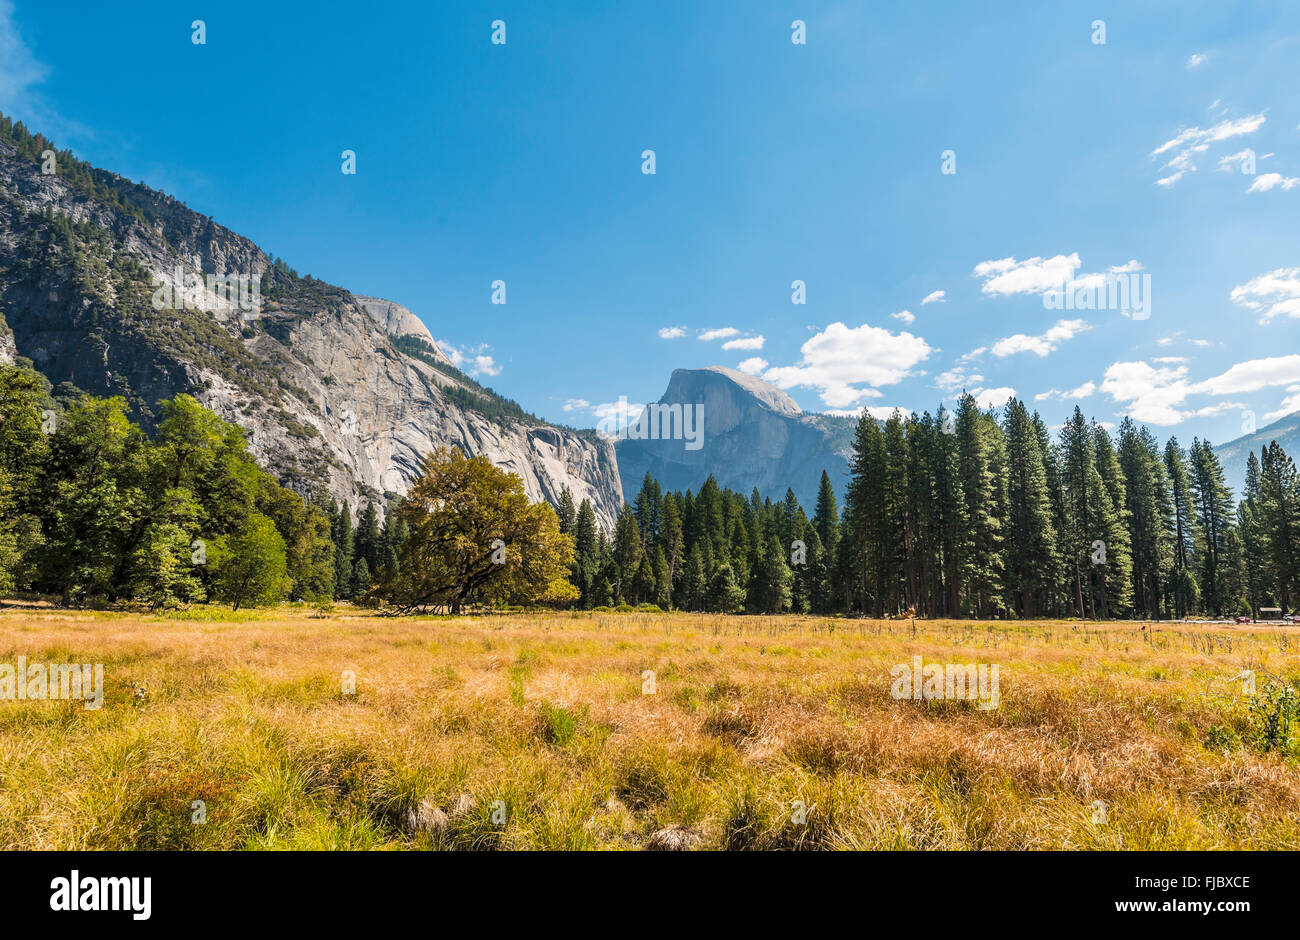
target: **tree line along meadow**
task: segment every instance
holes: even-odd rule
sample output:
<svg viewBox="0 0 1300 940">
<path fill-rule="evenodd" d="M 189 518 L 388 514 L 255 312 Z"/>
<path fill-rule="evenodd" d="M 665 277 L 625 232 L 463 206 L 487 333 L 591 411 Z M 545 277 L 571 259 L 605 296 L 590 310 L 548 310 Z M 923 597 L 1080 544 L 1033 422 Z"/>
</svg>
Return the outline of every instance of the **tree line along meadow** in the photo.
<svg viewBox="0 0 1300 940">
<path fill-rule="evenodd" d="M 832 481 L 825 471 L 811 519 L 790 490 L 781 503 L 724 489 L 710 476 L 696 493 L 664 492 L 648 474 L 633 504 L 624 506 L 611 533 L 600 530 L 592 504 L 562 491 L 555 507 L 529 502 L 519 477 L 447 447 L 429 455 L 408 494 L 380 511 L 369 501 L 356 514 L 320 493 L 305 497 L 279 484 L 249 453 L 245 432 L 183 394 L 161 403 L 153 437 L 131 422 L 124 399 L 55 394 L 41 374 L 19 365 L 0 367 L 0 595 L 41 594 L 64 604 L 135 604 L 157 609 L 212 602 L 255 607 L 290 600 L 325 604 L 343 598 L 395 614 L 530 605 L 593 608 L 636 606 L 724 613 L 805 613 L 993 618 L 1016 617 L 1156 618 L 1248 613 L 1271 604 L 1287 608 L 1300 585 L 1300 482 L 1292 461 L 1276 443 L 1250 456 L 1245 493 L 1236 505 L 1209 443 L 1197 440 L 1185 452 L 1173 438 L 1162 448 L 1147 429 L 1125 419 L 1114 436 L 1076 411 L 1054 441 L 1041 418 L 1013 399 L 998 415 L 964 395 L 955 412 L 859 420 L 841 518 Z"/>
<path fill-rule="evenodd" d="M 999 413 L 981 411 L 971 395 L 963 395 L 953 415 L 941 406 L 935 415 L 895 414 L 882 423 L 864 414 L 856 428 L 842 519 L 830 476 L 824 472 L 811 519 L 789 489 L 781 503 L 720 488 L 711 476 L 697 494 L 665 493 L 648 475 L 632 506 L 625 507 L 609 540 L 598 531 L 590 504 L 574 509 L 566 493 L 559 502 L 561 530 L 575 534 L 574 580 L 584 607 L 622 603 L 718 612 L 801 612 L 965 618 L 1151 618 L 1248 615 L 1267 605 L 1288 609 L 1300 588 L 1300 483 L 1292 460 L 1275 442 L 1249 458 L 1244 497 L 1236 504 L 1210 443 L 1196 439 L 1186 451 L 1172 438 L 1162 447 L 1149 430 L 1125 418 L 1114 435 L 1076 410 L 1054 439 L 1040 416 L 1013 399 Z"/>
</svg>

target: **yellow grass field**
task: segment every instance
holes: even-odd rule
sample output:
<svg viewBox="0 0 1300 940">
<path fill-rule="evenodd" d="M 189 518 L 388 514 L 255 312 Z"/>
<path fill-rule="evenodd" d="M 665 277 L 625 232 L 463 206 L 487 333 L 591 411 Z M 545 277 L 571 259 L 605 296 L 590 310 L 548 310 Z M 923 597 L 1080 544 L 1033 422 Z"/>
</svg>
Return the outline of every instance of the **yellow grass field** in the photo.
<svg viewBox="0 0 1300 940">
<path fill-rule="evenodd" d="M 1300 632 L 1261 626 L 962 622 L 610 613 L 539 613 L 392 619 L 345 607 L 316 616 L 309 607 L 266 611 L 204 611 L 159 615 L 9 609 L 0 613 L 0 662 L 104 663 L 104 705 L 96 710 L 68 701 L 0 701 L 0 845 L 7 849 L 645 849 L 1300 849 L 1300 773 L 1295 746 L 1264 748 L 1255 741 L 1260 695 L 1246 694 L 1243 669 L 1300 685 Z M 970 701 L 894 700 L 889 669 L 920 655 L 925 663 L 996 664 L 1000 669 L 999 707 L 983 711 Z"/>
</svg>

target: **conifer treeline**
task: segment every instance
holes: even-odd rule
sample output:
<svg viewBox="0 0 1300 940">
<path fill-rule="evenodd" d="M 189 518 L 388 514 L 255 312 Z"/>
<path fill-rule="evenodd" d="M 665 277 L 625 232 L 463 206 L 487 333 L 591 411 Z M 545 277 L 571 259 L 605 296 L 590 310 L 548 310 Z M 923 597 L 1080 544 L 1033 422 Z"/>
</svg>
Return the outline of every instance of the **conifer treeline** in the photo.
<svg viewBox="0 0 1300 940">
<path fill-rule="evenodd" d="M 389 509 L 381 526 L 373 501 L 366 502 L 354 525 L 348 503 L 338 504 L 330 501 L 326 510 L 334 549 L 334 599 L 364 600 L 380 573 L 386 570 L 396 571 L 399 567 L 398 553 L 407 533 L 406 525 L 399 514 Z"/>
<path fill-rule="evenodd" d="M 561 528 L 576 539 L 572 579 L 585 607 L 626 603 L 715 612 L 846 612 L 882 616 L 914 609 L 921 617 L 1151 617 L 1249 614 L 1266 605 L 1288 609 L 1300 591 L 1300 482 L 1293 460 L 1275 442 L 1249 458 L 1244 497 L 1236 504 L 1212 445 L 1197 438 L 1186 450 L 1173 437 L 1162 447 L 1149 430 L 1126 418 L 1113 434 L 1076 411 L 1056 436 L 1018 400 L 986 413 L 966 394 L 954 413 L 894 415 L 882 424 L 864 415 L 856 430 L 841 520 L 831 479 L 825 472 L 811 519 L 790 490 L 780 503 L 721 488 L 711 476 L 697 493 L 664 492 L 648 474 L 633 505 L 623 507 L 611 536 L 600 531 L 590 502 L 577 506 L 566 489 L 557 506 Z"/>
</svg>

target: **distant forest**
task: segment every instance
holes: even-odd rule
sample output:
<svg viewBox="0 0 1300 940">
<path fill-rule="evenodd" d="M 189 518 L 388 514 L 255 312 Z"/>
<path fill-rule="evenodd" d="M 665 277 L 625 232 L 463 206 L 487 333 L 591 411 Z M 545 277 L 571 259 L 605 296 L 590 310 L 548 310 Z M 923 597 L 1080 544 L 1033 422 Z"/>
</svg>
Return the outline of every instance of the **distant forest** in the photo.
<svg viewBox="0 0 1300 940">
<path fill-rule="evenodd" d="M 1245 492 L 1236 503 L 1209 442 L 1195 439 L 1188 449 L 1172 438 L 1162 447 L 1149 430 L 1125 419 L 1113 435 L 1077 410 L 1054 438 L 1039 416 L 1014 399 L 998 412 L 982 411 L 968 394 L 953 413 L 894 415 L 883 423 L 866 416 L 858 421 L 841 516 L 832 479 L 824 472 L 811 518 L 789 489 L 781 503 L 720 488 L 711 476 L 696 493 L 665 492 L 648 474 L 633 504 L 624 507 L 610 538 L 598 530 L 591 504 L 564 493 L 557 508 L 562 530 L 574 534 L 576 550 L 572 576 L 584 606 L 651 604 L 695 611 L 774 613 L 782 611 L 938 617 L 1004 618 L 1008 617 L 1159 618 L 1251 614 L 1264 605 L 1289 609 L 1300 588 L 1300 483 L 1293 460 L 1274 442 L 1249 458 Z"/>
</svg>

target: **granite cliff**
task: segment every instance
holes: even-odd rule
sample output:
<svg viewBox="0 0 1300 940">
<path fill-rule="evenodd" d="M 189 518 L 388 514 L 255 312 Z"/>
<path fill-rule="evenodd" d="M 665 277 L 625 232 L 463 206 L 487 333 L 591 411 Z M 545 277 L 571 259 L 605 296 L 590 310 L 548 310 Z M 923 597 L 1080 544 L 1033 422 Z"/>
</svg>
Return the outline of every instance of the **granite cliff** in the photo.
<svg viewBox="0 0 1300 940">
<path fill-rule="evenodd" d="M 415 314 L 391 300 L 361 295 L 296 272 L 249 241 L 170 197 L 57 152 L 48 173 L 53 145 L 0 118 L 0 315 L 0 361 L 29 360 L 57 389 L 123 396 L 146 429 L 152 428 L 159 399 L 187 392 L 218 414 L 246 429 L 254 455 L 286 485 L 305 493 L 320 489 L 351 503 L 405 492 L 423 455 L 440 445 L 453 445 L 521 475 L 530 498 L 555 501 L 566 485 L 577 501 L 590 498 L 603 525 L 611 526 L 623 497 L 613 444 L 595 434 L 545 423 L 456 369 Z"/>
</svg>

